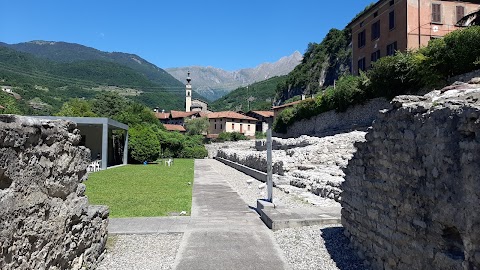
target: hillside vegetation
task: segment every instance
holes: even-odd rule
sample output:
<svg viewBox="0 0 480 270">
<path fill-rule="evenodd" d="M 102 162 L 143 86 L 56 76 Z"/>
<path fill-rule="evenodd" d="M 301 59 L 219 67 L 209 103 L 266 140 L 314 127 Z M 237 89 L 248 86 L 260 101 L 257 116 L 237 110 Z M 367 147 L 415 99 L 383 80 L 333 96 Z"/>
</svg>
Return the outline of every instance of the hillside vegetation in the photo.
<svg viewBox="0 0 480 270">
<path fill-rule="evenodd" d="M 69 63 L 80 61 L 98 60 L 102 61 L 111 62 L 130 68 L 143 75 L 152 82 L 164 87 L 176 87 L 181 90 L 185 89 L 183 83 L 173 77 L 164 70 L 150 63 L 144 59 L 134 54 L 123 53 L 119 52 L 105 52 L 92 48 L 78 44 L 62 42 L 38 41 L 22 43 L 9 45 L 7 43 L 2 45 L 22 52 L 29 53 L 38 57 L 48 59 L 54 62 Z"/>
<path fill-rule="evenodd" d="M 279 114 L 274 123 L 274 131 L 281 133 L 285 133 L 290 125 L 297 121 L 310 118 L 323 112 L 331 110 L 343 111 L 352 105 L 359 104 L 369 99 L 380 97 L 391 98 L 403 94 L 417 93 L 423 89 L 439 88 L 445 86 L 449 77 L 469 72 L 480 68 L 480 26 L 474 26 L 455 31 L 440 39 L 432 40 L 428 46 L 415 51 L 403 53 L 398 52 L 393 56 L 384 57 L 373 64 L 371 69 L 359 76 L 346 75 L 340 78 L 335 87 L 329 87 L 314 99 L 302 102 L 292 108 L 286 109 Z"/>
<path fill-rule="evenodd" d="M 231 110 L 236 111 L 240 110 L 244 111 L 255 110 L 270 110 L 272 105 L 273 98 L 275 95 L 277 86 L 280 84 L 285 83 L 287 76 L 280 76 L 278 77 L 274 77 L 260 82 L 254 83 L 246 87 L 240 87 L 219 99 L 209 105 L 212 110 L 217 111 Z M 250 107 L 249 109 L 248 103 L 250 103 Z M 249 98 L 251 102 L 248 102 Z"/>
<path fill-rule="evenodd" d="M 339 77 L 350 72 L 351 58 L 351 49 L 349 46 L 351 38 L 350 30 L 345 30 L 331 29 L 321 43 L 310 43 L 304 55 L 301 63 L 293 71 L 289 73 L 286 79 L 283 83 L 279 84 L 276 90 L 276 103 L 277 105 L 297 95 L 306 94 L 308 95 L 316 93 L 328 86 L 333 84 Z"/>
</svg>

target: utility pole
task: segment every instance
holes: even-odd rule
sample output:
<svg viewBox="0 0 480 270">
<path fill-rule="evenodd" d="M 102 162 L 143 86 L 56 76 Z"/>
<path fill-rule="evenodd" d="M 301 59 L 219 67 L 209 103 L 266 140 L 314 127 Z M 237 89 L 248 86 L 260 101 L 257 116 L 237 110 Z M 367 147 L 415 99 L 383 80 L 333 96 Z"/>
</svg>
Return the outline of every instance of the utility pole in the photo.
<svg viewBox="0 0 480 270">
<path fill-rule="evenodd" d="M 270 124 L 267 130 L 267 142 L 266 140 L 267 146 L 267 197 L 267 201 L 271 203 L 273 202 L 273 189 L 272 168 L 272 132 Z"/>
</svg>

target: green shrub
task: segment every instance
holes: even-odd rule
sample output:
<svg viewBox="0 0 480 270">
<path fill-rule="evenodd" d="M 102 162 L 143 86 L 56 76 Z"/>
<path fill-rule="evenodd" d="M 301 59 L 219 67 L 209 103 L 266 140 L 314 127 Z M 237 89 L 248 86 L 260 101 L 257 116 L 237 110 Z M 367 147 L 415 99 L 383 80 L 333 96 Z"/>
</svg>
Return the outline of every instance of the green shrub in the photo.
<svg viewBox="0 0 480 270">
<path fill-rule="evenodd" d="M 223 142 L 226 141 L 235 141 L 244 140 L 248 140 L 248 139 L 244 134 L 237 132 L 221 132 L 217 138 L 217 141 Z"/>
<path fill-rule="evenodd" d="M 360 77 L 349 75 L 347 75 L 340 78 L 336 84 L 336 89 L 329 89 L 329 91 L 326 95 L 325 99 L 322 99 L 321 105 L 321 110 L 322 112 L 330 110 L 335 109 L 342 112 L 347 110 L 350 105 L 357 104 L 365 101 L 365 97 L 363 92 L 360 87 Z"/>
<path fill-rule="evenodd" d="M 367 91 L 371 97 L 381 97 L 392 98 L 397 95 L 420 89 L 423 85 L 419 65 L 421 58 L 417 57 L 417 53 L 409 52 L 403 53 L 399 52 L 392 56 L 383 57 L 373 64 L 373 67 L 366 73 L 371 83 Z"/>
<path fill-rule="evenodd" d="M 432 70 L 432 71 L 445 77 L 449 77 L 469 72 L 474 70 L 480 68 L 479 58 L 480 60 L 480 26 L 472 26 L 449 33 L 444 38 L 432 40 L 427 47 L 425 47 L 419 50 L 426 58 L 423 67 Z"/>
<path fill-rule="evenodd" d="M 186 147 L 180 152 L 180 156 L 178 157 L 185 158 L 189 158 L 200 159 L 205 157 L 208 156 L 208 152 L 204 146 L 205 145 L 195 145 L 197 146 L 189 147 L 191 146 Z"/>
<path fill-rule="evenodd" d="M 129 152 L 132 159 L 137 162 L 150 161 L 155 161 L 159 157 L 160 143 L 157 136 L 156 131 L 152 126 L 148 125 L 137 125 L 129 129 Z"/>
<path fill-rule="evenodd" d="M 266 138 L 266 133 L 257 131 L 256 133 L 255 131 L 255 138 L 258 139 L 262 139 Z"/>
</svg>

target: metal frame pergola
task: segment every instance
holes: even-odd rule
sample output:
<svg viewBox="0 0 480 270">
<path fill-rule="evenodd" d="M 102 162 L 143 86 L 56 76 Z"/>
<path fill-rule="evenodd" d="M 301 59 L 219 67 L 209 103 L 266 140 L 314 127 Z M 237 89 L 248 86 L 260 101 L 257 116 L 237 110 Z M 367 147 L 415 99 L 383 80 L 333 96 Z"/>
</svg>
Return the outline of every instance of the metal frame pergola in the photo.
<svg viewBox="0 0 480 270">
<path fill-rule="evenodd" d="M 125 139 L 124 143 L 123 160 L 123 164 L 127 164 L 128 160 L 128 125 L 119 122 L 108 118 L 94 117 L 74 117 L 52 116 L 33 116 L 31 117 L 52 120 L 63 120 L 70 121 L 76 123 L 79 130 L 82 130 L 82 126 L 96 126 L 101 127 L 102 131 L 101 140 L 102 140 L 101 147 L 101 169 L 103 170 L 107 168 L 108 162 L 108 158 L 109 148 L 108 150 L 109 129 L 117 129 L 124 130 Z"/>
</svg>

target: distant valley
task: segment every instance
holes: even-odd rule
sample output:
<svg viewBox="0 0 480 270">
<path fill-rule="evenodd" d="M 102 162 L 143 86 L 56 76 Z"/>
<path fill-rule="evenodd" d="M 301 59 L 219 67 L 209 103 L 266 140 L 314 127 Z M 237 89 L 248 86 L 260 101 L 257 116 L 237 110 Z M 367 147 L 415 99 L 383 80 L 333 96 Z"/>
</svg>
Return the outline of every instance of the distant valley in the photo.
<svg viewBox="0 0 480 270">
<path fill-rule="evenodd" d="M 227 71 L 213 67 L 204 67 L 196 66 L 172 68 L 165 69 L 167 72 L 180 81 L 184 80 L 188 71 L 191 71 L 192 86 L 195 91 L 209 100 L 213 101 L 227 94 L 233 90 L 253 83 L 263 81 L 278 76 L 286 75 L 292 71 L 297 65 L 301 63 L 302 58 L 302 54 L 297 51 L 291 55 L 284 57 L 273 63 L 264 63 L 252 68 L 242 69 L 235 71 Z"/>
</svg>

